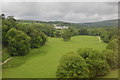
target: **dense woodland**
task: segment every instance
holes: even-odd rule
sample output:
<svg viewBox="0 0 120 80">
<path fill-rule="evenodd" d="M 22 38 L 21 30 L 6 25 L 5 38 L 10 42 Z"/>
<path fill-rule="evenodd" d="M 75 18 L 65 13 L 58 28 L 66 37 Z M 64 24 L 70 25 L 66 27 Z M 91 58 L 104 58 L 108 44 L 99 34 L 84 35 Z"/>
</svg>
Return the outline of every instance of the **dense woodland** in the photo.
<svg viewBox="0 0 120 80">
<path fill-rule="evenodd" d="M 45 23 L 41 22 L 37 23 L 36 22 L 32 23 L 23 21 L 24 22 L 17 21 L 13 18 L 3 18 L 2 21 L 2 41 L 3 49 L 6 48 L 7 48 L 10 56 L 24 56 L 27 54 L 29 54 L 29 50 L 33 48 L 39 48 L 45 45 L 47 41 L 47 37 L 52 37 L 61 38 L 65 41 L 69 41 L 73 35 L 74 36 L 82 35 L 99 36 L 102 40 L 102 41 L 108 44 L 105 51 L 100 52 L 91 48 L 80 49 L 76 52 L 78 53 L 70 52 L 64 55 L 60 61 L 60 64 L 56 73 L 56 76 L 60 78 L 92 78 L 98 76 L 103 76 L 107 74 L 108 74 L 111 69 L 117 69 L 120 65 L 118 62 L 119 58 L 118 54 L 118 44 L 120 43 L 119 31 L 117 27 L 109 28 L 98 27 L 98 28 L 81 27 L 80 25 L 76 24 L 77 26 L 76 28 L 75 25 L 67 23 L 68 24 L 62 24 L 58 23 L 58 25 L 65 25 L 69 27 L 68 29 L 64 29 L 60 30 L 54 28 L 53 24 L 57 23 L 58 22 L 50 23 Z"/>
</svg>

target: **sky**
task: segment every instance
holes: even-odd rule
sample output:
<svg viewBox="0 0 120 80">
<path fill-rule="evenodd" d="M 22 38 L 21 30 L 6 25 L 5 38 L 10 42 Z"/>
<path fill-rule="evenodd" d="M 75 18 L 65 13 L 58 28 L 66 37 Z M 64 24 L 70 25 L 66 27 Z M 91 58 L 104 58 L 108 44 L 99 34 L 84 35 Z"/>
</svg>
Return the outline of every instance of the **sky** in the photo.
<svg viewBox="0 0 120 80">
<path fill-rule="evenodd" d="M 116 2 L 21 2 L 15 2 L 3 1 L 2 4 L 2 13 L 3 13 L 7 16 L 13 16 L 17 19 L 33 20 L 50 21 L 62 21 L 76 23 L 80 23 L 93 22 L 106 20 L 117 19 L 118 17 L 118 3 Z"/>
</svg>

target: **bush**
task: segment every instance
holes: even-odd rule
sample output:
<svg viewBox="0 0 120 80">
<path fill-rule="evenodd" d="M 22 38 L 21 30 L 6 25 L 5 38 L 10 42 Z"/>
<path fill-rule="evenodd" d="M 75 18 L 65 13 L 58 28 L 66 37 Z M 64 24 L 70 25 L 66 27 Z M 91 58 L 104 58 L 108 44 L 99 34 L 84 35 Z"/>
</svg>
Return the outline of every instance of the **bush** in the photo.
<svg viewBox="0 0 120 80">
<path fill-rule="evenodd" d="M 106 60 L 106 58 L 104 54 L 99 52 L 99 51 L 94 50 L 90 48 L 86 48 L 84 49 L 80 49 L 78 50 L 78 54 L 83 57 L 88 65 L 90 72 L 89 76 L 91 77 L 100 76 L 107 74 L 109 70 L 109 66 Z"/>
<path fill-rule="evenodd" d="M 71 53 L 67 53 L 67 54 L 63 56 L 60 62 L 60 64 L 57 71 L 57 77 L 62 78 L 88 78 L 89 76 L 89 71 L 86 63 L 84 59 L 80 56 L 79 55 L 72 52 Z"/>
</svg>

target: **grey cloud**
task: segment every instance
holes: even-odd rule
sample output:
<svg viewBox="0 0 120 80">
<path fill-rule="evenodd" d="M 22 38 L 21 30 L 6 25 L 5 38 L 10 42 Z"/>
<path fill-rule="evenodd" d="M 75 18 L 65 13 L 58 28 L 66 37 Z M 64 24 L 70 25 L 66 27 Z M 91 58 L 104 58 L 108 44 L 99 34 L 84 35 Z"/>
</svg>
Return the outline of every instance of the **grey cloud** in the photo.
<svg viewBox="0 0 120 80">
<path fill-rule="evenodd" d="M 37 20 L 50 21 L 55 20 L 59 21 L 60 19 L 60 21 L 75 22 L 79 23 L 84 22 L 98 21 L 110 19 L 115 19 L 117 18 L 118 10 L 118 6 L 117 2 L 95 2 L 97 3 L 93 2 L 45 2 L 47 3 L 43 2 L 23 2 L 25 3 L 21 2 L 4 2 L 2 6 L 2 12 L 6 14 L 7 15 L 12 15 L 16 17 L 14 18 L 21 19 L 32 19 Z"/>
</svg>

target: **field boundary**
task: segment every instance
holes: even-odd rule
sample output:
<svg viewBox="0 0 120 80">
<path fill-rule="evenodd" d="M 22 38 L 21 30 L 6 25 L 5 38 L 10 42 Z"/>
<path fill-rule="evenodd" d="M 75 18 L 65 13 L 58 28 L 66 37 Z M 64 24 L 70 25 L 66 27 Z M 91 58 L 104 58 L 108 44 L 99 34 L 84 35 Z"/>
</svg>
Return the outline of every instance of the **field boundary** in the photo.
<svg viewBox="0 0 120 80">
<path fill-rule="evenodd" d="M 99 35 L 98 38 L 101 43 L 101 39 Z"/>
</svg>

